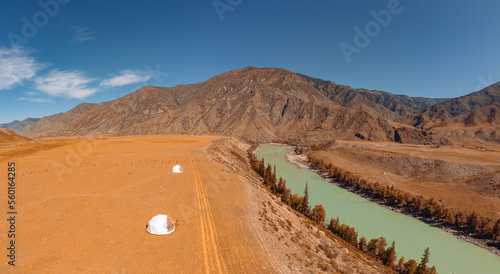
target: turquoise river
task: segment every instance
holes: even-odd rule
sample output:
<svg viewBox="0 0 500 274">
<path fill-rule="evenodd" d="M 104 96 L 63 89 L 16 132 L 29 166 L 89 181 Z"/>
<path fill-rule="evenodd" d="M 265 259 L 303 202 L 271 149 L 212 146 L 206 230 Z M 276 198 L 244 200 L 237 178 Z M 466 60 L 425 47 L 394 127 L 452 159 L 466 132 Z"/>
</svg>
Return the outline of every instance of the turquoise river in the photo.
<svg viewBox="0 0 500 274">
<path fill-rule="evenodd" d="M 314 172 L 298 166 L 286 160 L 286 154 L 293 150 L 276 145 L 268 144 L 261 144 L 255 155 L 260 159 L 264 157 L 266 164 L 276 165 L 278 175 L 284 178 L 292 192 L 303 195 L 306 181 L 308 181 L 310 201 L 310 205 L 322 204 L 326 211 L 327 219 L 339 217 L 340 221 L 356 228 L 359 233 L 359 237 L 364 236 L 368 239 L 384 236 L 389 244 L 395 241 L 398 260 L 403 254 L 406 259 L 413 258 L 419 262 L 426 247 L 430 247 L 430 265 L 435 265 L 439 273 L 479 273 L 484 274 L 493 273 L 500 274 L 500 257 L 484 249 L 459 239 L 451 234 L 410 217 L 390 210 L 328 182 Z"/>
</svg>

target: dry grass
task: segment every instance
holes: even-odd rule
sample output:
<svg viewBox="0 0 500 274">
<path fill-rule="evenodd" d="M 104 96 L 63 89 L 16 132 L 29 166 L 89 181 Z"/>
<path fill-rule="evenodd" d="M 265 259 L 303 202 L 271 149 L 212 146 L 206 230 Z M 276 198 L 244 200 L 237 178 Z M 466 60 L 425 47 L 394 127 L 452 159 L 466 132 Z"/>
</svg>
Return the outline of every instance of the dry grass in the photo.
<svg viewBox="0 0 500 274">
<path fill-rule="evenodd" d="M 487 217 L 495 219 L 500 217 L 500 182 L 496 182 L 500 168 L 500 145 L 470 142 L 454 147 L 447 147 L 433 148 L 426 146 L 368 142 L 338 141 L 334 150 L 312 153 L 343 169 L 355 173 L 371 182 L 378 182 L 383 185 L 393 185 L 397 188 L 415 195 L 422 195 L 426 197 L 432 197 L 443 202 L 445 206 L 462 210 L 468 212 L 475 210 Z"/>
</svg>

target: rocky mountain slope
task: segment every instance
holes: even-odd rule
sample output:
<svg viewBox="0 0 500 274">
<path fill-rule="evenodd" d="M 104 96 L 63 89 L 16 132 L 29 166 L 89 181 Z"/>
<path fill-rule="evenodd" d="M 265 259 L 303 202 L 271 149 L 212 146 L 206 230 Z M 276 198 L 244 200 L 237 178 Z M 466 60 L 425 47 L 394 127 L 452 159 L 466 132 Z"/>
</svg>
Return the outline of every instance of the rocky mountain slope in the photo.
<svg viewBox="0 0 500 274">
<path fill-rule="evenodd" d="M 15 120 L 9 123 L 6 123 L 0 124 L 0 128 L 5 128 L 9 129 L 18 134 L 25 130 L 27 127 L 39 121 L 41 119 L 39 118 L 28 118 L 21 121 Z"/>
<path fill-rule="evenodd" d="M 446 101 L 446 98 L 437 98 L 411 97 L 404 95 L 397 95 L 382 91 L 362 89 L 354 89 L 348 86 L 343 85 L 339 85 L 333 82 L 307 76 L 301 75 L 306 80 L 313 83 L 314 87 L 320 91 L 333 101 L 339 105 L 354 109 L 368 108 L 376 114 L 388 119 L 400 122 L 411 122 L 408 118 L 418 114 L 429 106 Z"/>
<path fill-rule="evenodd" d="M 41 133 L 53 132 L 58 130 L 64 127 L 73 120 L 78 117 L 82 114 L 92 109 L 98 105 L 96 104 L 82 103 L 77 106 L 69 111 L 65 113 L 61 113 L 42 118 L 36 123 L 26 128 L 22 133 L 23 135 L 28 136 L 41 136 L 46 135 Z"/>
<path fill-rule="evenodd" d="M 478 138 L 484 140 L 500 142 L 500 83 L 496 83 L 482 90 L 429 107 L 414 119 L 414 126 L 421 129 L 438 133 L 443 136 L 449 136 L 455 138 Z"/>
<path fill-rule="evenodd" d="M 235 136 L 257 141 L 293 140 L 304 141 L 323 141 L 335 139 L 353 139 L 360 138 L 377 141 L 396 141 L 414 143 L 441 143 L 447 141 L 433 138 L 425 132 L 381 117 L 368 108 L 351 109 L 338 105 L 323 94 L 313 84 L 297 74 L 286 70 L 273 68 L 263 69 L 250 67 L 218 75 L 200 84 L 184 85 L 168 88 L 147 86 L 118 99 L 97 105 L 83 104 L 66 113 L 42 118 L 39 122 L 26 129 L 23 133 L 28 136 L 62 136 L 104 134 L 129 135 L 152 134 L 186 134 Z"/>
</svg>

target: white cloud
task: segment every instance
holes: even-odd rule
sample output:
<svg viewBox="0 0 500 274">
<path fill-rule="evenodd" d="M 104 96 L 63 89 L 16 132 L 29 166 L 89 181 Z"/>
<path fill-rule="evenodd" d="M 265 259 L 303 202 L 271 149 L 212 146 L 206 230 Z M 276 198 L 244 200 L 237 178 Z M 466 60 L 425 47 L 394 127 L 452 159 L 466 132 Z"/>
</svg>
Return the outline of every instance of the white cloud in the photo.
<svg viewBox="0 0 500 274">
<path fill-rule="evenodd" d="M 87 86 L 96 79 L 87 78 L 82 72 L 76 70 L 74 71 L 63 71 L 53 70 L 46 75 L 35 78 L 35 87 L 39 90 L 53 97 L 61 97 L 83 99 L 97 92 L 98 89 Z"/>
<path fill-rule="evenodd" d="M 38 71 L 46 66 L 45 64 L 37 63 L 33 57 L 28 56 L 28 52 L 22 48 L 0 48 L 0 90 L 4 90 L 13 88 L 17 84 L 22 85 L 23 81 L 32 78 L 36 75 Z"/>
<path fill-rule="evenodd" d="M 20 97 L 22 98 L 18 98 L 18 100 L 22 100 L 27 101 L 38 103 L 55 103 L 49 98 L 40 98 L 24 97 Z"/>
<path fill-rule="evenodd" d="M 141 71 L 126 70 L 120 72 L 120 75 L 116 76 L 103 80 L 100 84 L 100 86 L 105 87 L 114 87 L 143 82 L 149 80 L 151 77 L 147 72 Z"/>
<path fill-rule="evenodd" d="M 91 40 L 96 39 L 96 36 L 94 34 L 97 32 L 91 30 L 87 27 L 75 26 L 70 29 L 74 32 L 73 42 L 79 43 Z"/>
</svg>

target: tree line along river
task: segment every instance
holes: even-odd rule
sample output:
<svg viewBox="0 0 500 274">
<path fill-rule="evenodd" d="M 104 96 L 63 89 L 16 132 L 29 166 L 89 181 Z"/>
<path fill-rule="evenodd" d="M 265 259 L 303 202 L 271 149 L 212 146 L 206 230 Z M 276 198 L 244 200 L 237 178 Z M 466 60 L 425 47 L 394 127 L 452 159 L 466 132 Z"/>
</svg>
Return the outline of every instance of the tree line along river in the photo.
<svg viewBox="0 0 500 274">
<path fill-rule="evenodd" d="M 296 165 L 287 161 L 286 154 L 292 152 L 292 149 L 272 144 L 261 144 L 255 154 L 259 159 L 264 158 L 266 163 L 276 166 L 278 178 L 282 177 L 286 180 L 287 186 L 294 193 L 303 194 L 307 180 L 308 183 L 310 205 L 322 204 L 326 211 L 326 221 L 329 222 L 330 218 L 339 217 L 340 222 L 355 227 L 359 234 L 358 238 L 364 236 L 368 239 L 384 236 L 389 244 L 395 241 L 398 260 L 403 254 L 407 260 L 413 258 L 419 262 L 426 247 L 430 247 L 430 260 L 428 265 L 435 265 L 439 273 L 467 273 L 496 274 L 500 273 L 500 257 L 484 249 L 462 240 L 449 233 L 408 216 L 395 212 L 328 182 L 314 172 Z"/>
</svg>

